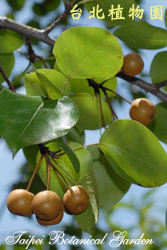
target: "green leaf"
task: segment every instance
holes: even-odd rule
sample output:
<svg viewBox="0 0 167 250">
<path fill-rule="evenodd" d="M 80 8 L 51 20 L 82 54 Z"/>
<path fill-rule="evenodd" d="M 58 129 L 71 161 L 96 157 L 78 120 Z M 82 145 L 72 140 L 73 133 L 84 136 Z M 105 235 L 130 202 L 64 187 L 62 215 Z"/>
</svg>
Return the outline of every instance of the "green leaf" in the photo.
<svg viewBox="0 0 167 250">
<path fill-rule="evenodd" d="M 112 25 L 119 26 L 132 21 L 132 18 L 128 16 L 130 8 L 132 8 L 132 5 L 133 3 L 135 8 L 135 1 L 131 0 L 119 0 L 119 2 L 116 0 L 112 0 L 112 4 L 114 9 L 113 18 L 111 17 L 113 16 L 107 16 L 110 14 L 109 10 L 111 10 L 111 1 L 105 0 L 96 0 L 90 2 L 86 2 L 85 6 L 88 11 L 93 11 L 93 6 L 97 11 L 97 5 L 99 5 L 99 10 L 102 9 L 102 12 L 99 12 L 99 17 L 102 17 L 102 13 L 104 12 L 105 18 L 103 19 L 102 20 Z M 121 9 L 119 12 L 118 9 L 118 5 L 119 3 Z M 121 10 L 122 12 L 122 17 L 124 17 L 124 19 L 121 18 Z M 117 13 L 119 13 L 120 17 L 116 16 Z M 90 12 L 90 16 L 92 15 Z M 91 18 L 90 21 L 92 20 Z"/>
<path fill-rule="evenodd" d="M 32 96 L 41 96 L 46 97 L 47 95 L 47 94 L 44 89 L 43 89 L 37 76 L 36 73 L 31 72 L 30 74 L 26 74 L 25 77 L 25 82 L 26 94 Z"/>
<path fill-rule="evenodd" d="M 64 89 L 64 85 L 65 85 L 67 79 L 59 72 L 55 70 L 51 69 L 38 69 L 38 73 L 31 73 L 26 75 L 25 78 L 25 82 L 26 92 L 28 95 L 32 95 L 45 96 L 48 94 L 50 97 L 54 99 L 60 91 L 63 95 L 67 96 L 70 96 L 71 91 L 71 87 L 69 81 L 68 82 L 65 87 Z M 43 79 L 42 77 L 43 74 Z M 40 76 L 40 80 L 39 78 Z"/>
<path fill-rule="evenodd" d="M 15 93 L 5 89 L 0 93 L 0 134 L 6 141 L 10 147 L 14 156 L 17 152 L 17 151 L 23 147 L 30 145 L 42 143 L 62 136 L 68 133 L 69 129 L 75 125 L 78 119 L 78 111 L 74 103 L 67 97 L 63 97 L 57 100 L 49 101 L 51 100 L 45 100 L 40 97 L 33 97 Z"/>
<path fill-rule="evenodd" d="M 118 120 L 112 123 L 105 131 L 102 135 L 100 141 L 100 147 L 109 163 L 120 176 L 133 183 L 146 187 L 156 187 L 164 184 L 167 180 L 167 158 L 166 153 L 156 137 L 143 125 L 135 121 L 126 119 L 124 120 Z"/>
<path fill-rule="evenodd" d="M 46 76 L 40 73 L 36 73 L 38 78 L 40 82 L 42 87 L 47 94 L 48 97 L 54 100 L 59 98 L 63 96 L 62 95 L 60 91 L 54 86 Z"/>
<path fill-rule="evenodd" d="M 64 95 L 66 96 L 70 96 L 71 92 L 71 88 L 69 80 L 67 83 L 66 83 L 67 79 L 64 75 L 57 71 L 52 69 L 38 69 L 38 72 L 46 76 L 48 79 L 52 84 L 56 88 Z M 66 87 L 65 85 L 66 84 Z"/>
<path fill-rule="evenodd" d="M 36 15 L 41 16 L 41 17 L 45 16 L 48 12 L 53 11 L 59 6 L 60 2 L 60 0 L 50 0 L 48 1 L 44 1 L 41 3 L 35 3 L 33 7 L 33 9 Z"/>
<path fill-rule="evenodd" d="M 6 246 L 5 245 L 1 245 L 0 248 L 0 250 L 5 250 L 6 248 Z"/>
<path fill-rule="evenodd" d="M 99 206 L 98 193 L 98 189 L 97 184 L 94 173 L 92 172 L 88 174 L 80 181 L 80 185 L 86 188 L 89 194 L 90 200 L 90 204 L 86 211 L 82 213 L 75 216 L 77 222 L 81 229 L 91 234 L 95 231 L 95 224 L 97 223 L 99 212 Z"/>
<path fill-rule="evenodd" d="M 71 98 L 77 106 L 77 107 L 79 111 L 80 115 L 79 119 L 77 123 L 77 126 L 82 129 L 86 129 L 90 130 L 99 129 L 100 125 L 99 124 L 99 118 L 98 113 L 101 110 L 98 111 L 96 96 L 92 96 L 86 93 L 76 93 L 76 94 L 71 97 Z M 104 114 L 105 124 L 108 125 L 112 120 L 112 116 L 110 108 L 108 104 L 108 103 L 103 100 L 101 100 L 103 113 Z M 101 124 L 103 128 L 103 126 L 102 119 L 101 120 Z"/>
<path fill-rule="evenodd" d="M 165 103 L 158 103 L 160 104 L 156 105 L 156 114 L 154 119 L 148 126 L 148 127 L 155 135 L 159 140 L 167 144 L 167 132 L 166 134 L 167 128 L 167 104 Z"/>
<path fill-rule="evenodd" d="M 127 192 L 131 184 L 132 183 L 128 182 L 119 176 L 113 169 L 109 164 L 105 158 L 101 153 L 97 146 L 94 146 L 89 148 L 90 153 L 91 152 L 93 159 L 93 171 L 94 171 L 98 187 L 99 199 L 99 203 L 100 207 L 102 207 L 106 209 L 106 211 L 110 212 L 112 207 L 122 199 L 122 198 Z"/>
<path fill-rule="evenodd" d="M 137 21 L 139 22 L 134 22 L 128 23 L 114 31 L 114 35 L 116 36 L 129 46 L 134 48 L 147 49 L 157 49 L 165 47 L 167 44 L 167 31 L 164 29 L 153 26 L 144 21 Z"/>
<path fill-rule="evenodd" d="M 63 149 L 70 159 L 77 174 L 78 172 L 79 174 L 80 168 L 80 163 L 77 157 L 77 156 L 70 146 L 68 145 L 67 140 L 65 137 L 61 137 L 62 139 L 61 141 L 59 138 L 59 142 L 58 140 L 57 145 L 61 147 Z"/>
<path fill-rule="evenodd" d="M 71 78 L 89 79 L 93 78 L 96 80 L 104 80 L 108 79 L 112 77 L 119 71 L 122 66 L 123 62 L 122 49 L 118 41 L 111 33 L 106 30 L 102 28 L 92 27 L 73 27 L 63 32 L 57 39 L 53 51 L 57 61 L 56 62 L 61 71 L 68 77 Z"/>
<path fill-rule="evenodd" d="M 4 71 L 7 76 L 8 77 L 9 77 L 11 73 L 15 63 L 15 59 L 13 53 L 9 54 L 0 54 L 0 64 Z M 0 83 L 4 82 L 5 81 L 1 73 L 0 75 Z"/>
<path fill-rule="evenodd" d="M 79 130 L 76 126 L 72 128 L 71 128 L 68 133 L 67 135 L 66 133 L 66 137 L 68 141 L 73 141 L 78 143 L 82 145 L 84 145 L 85 139 L 85 135 L 84 130 Z"/>
<path fill-rule="evenodd" d="M 31 169 L 35 169 L 36 163 L 36 158 L 39 151 L 39 149 L 38 145 L 29 145 L 31 146 L 27 146 L 23 148 L 23 151 L 26 158 L 29 166 L 30 166 Z"/>
<path fill-rule="evenodd" d="M 16 1 L 11 0 L 7 0 L 8 4 L 11 6 L 13 10 L 17 10 L 18 11 L 19 10 L 24 6 L 25 0 L 14 0 Z"/>
<path fill-rule="evenodd" d="M 167 51 L 162 51 L 164 52 L 160 52 L 156 54 L 151 64 L 150 73 L 151 78 L 153 83 L 157 83 L 165 81 L 167 78 Z"/>
<path fill-rule="evenodd" d="M 0 53 L 4 54 L 8 54 L 19 48 L 23 43 L 23 37 L 16 33 L 17 32 L 6 30 L 8 31 L 4 31 L 0 30 Z"/>
<path fill-rule="evenodd" d="M 74 181 L 74 180 L 78 182 L 85 177 L 85 175 L 92 171 L 92 160 L 90 152 L 86 149 L 82 148 L 75 150 L 75 148 L 77 148 L 81 146 L 80 144 L 73 142 L 68 142 L 69 146 L 73 149 L 76 155 L 79 160 L 80 166 L 80 172 L 78 173 L 77 174 L 72 164 L 70 159 L 67 154 L 64 154 L 57 159 L 55 159 L 59 166 L 58 166 L 52 161 L 53 163 L 60 172 L 68 182 L 70 186 L 73 186 L 77 184 Z M 51 167 L 50 184 L 50 190 L 54 191 L 59 195 L 60 199 L 62 199 L 64 194 L 64 190 L 62 186 L 53 169 Z M 39 172 L 39 174 L 41 178 L 45 185 L 46 185 L 47 176 L 46 175 L 46 163 L 45 159 L 43 159 L 40 165 Z M 57 143 L 50 143 L 45 146 L 50 148 L 48 149 L 53 152 L 60 150 L 60 148 Z M 38 161 L 40 157 L 40 153 L 38 153 L 37 160 Z M 63 151 L 59 153 L 63 153 L 65 151 Z M 73 179 L 70 178 L 71 175 Z"/>
<path fill-rule="evenodd" d="M 167 8 L 165 11 L 165 17 L 164 17 L 166 29 L 167 27 Z"/>
</svg>

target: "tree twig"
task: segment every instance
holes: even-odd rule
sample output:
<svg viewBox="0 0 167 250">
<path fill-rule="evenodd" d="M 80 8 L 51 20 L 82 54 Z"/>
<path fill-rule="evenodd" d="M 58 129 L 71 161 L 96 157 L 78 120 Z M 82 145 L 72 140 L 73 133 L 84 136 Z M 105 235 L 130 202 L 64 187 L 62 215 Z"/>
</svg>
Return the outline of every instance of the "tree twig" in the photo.
<svg viewBox="0 0 167 250">
<path fill-rule="evenodd" d="M 42 30 L 38 29 L 25 25 L 19 23 L 8 18 L 4 17 L 0 17 L 0 29 L 4 30 L 7 29 L 14 31 L 25 37 L 33 38 L 39 41 L 41 41 L 53 47 L 55 42 L 55 39 L 51 37 L 49 37 L 46 33 L 45 35 L 45 30 Z"/>
<path fill-rule="evenodd" d="M 159 89 L 167 85 L 167 80 L 162 82 L 161 82 L 157 84 L 155 84 L 156 88 Z"/>
<path fill-rule="evenodd" d="M 9 87 L 9 88 L 12 92 L 16 92 L 11 83 L 9 79 L 5 73 L 1 66 L 0 67 L 0 72 L 2 75 L 4 79 L 7 83 Z"/>
<path fill-rule="evenodd" d="M 45 29 L 44 34 L 48 35 L 53 29 L 65 19 L 70 12 L 72 5 L 73 1 L 70 1 L 68 5 L 67 5 L 65 10 L 64 13 L 63 13 L 49 26 Z"/>
<path fill-rule="evenodd" d="M 36 55 L 32 47 L 31 40 L 30 38 L 25 37 L 25 41 L 27 45 L 28 49 L 27 47 L 28 53 L 28 58 L 31 64 L 32 62 L 34 65 L 35 59 L 36 59 L 40 60 L 43 64 L 45 68 L 48 68 L 43 58 L 43 57 Z"/>
</svg>

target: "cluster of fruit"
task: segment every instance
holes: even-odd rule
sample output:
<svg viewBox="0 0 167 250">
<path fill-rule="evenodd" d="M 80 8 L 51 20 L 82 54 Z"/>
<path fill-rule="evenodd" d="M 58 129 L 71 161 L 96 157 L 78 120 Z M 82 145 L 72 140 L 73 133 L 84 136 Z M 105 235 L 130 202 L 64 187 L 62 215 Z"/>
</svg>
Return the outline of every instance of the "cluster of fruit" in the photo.
<svg viewBox="0 0 167 250">
<path fill-rule="evenodd" d="M 146 98 L 137 98 L 139 99 L 135 99 L 131 104 L 130 110 L 129 112 L 131 119 L 135 120 L 143 124 L 143 125 L 147 125 L 154 119 L 156 111 L 155 105 L 149 100 Z M 124 60 L 122 68 L 122 72 L 128 76 L 130 76 L 132 77 L 141 73 L 144 67 L 144 63 L 142 58 L 141 57 L 141 56 L 136 53 L 128 53 L 124 58 Z"/>
<path fill-rule="evenodd" d="M 62 202 L 59 197 L 55 192 L 48 190 L 42 191 L 35 195 L 27 190 L 21 189 L 17 189 L 12 191 L 9 195 L 7 199 L 7 206 L 10 212 L 17 215 L 28 217 L 35 213 L 38 223 L 44 226 L 54 225 L 59 223 L 62 221 L 64 213 L 65 212 L 70 215 L 79 214 L 83 212 L 88 208 L 90 201 L 89 195 L 87 191 L 83 186 L 77 185 L 78 186 L 73 186 L 68 189 L 65 193 Z"/>
</svg>

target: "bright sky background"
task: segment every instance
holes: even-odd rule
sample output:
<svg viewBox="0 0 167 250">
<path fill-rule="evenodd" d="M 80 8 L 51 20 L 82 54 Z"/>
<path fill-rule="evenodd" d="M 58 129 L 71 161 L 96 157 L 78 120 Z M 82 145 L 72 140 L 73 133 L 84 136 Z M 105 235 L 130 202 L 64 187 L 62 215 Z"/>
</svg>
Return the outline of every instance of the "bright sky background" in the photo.
<svg viewBox="0 0 167 250">
<path fill-rule="evenodd" d="M 23 230 L 32 232 L 46 235 L 46 230 L 51 231 L 51 227 L 47 229 L 37 225 L 35 221 L 30 223 L 29 221 L 21 217 L 11 215 L 8 211 L 6 207 L 6 199 L 9 192 L 9 183 L 13 183 L 18 180 L 20 176 L 18 174 L 20 167 L 26 161 L 21 150 L 18 152 L 14 160 L 12 158 L 12 154 L 5 141 L 1 140 L 0 143 L 0 163 L 1 167 L 0 184 L 0 192 L 1 196 L 0 203 L 0 243 L 8 236 L 12 233 L 19 230 Z M 167 183 L 161 187 L 155 189 L 157 190 L 155 197 L 156 201 L 157 208 L 161 207 L 155 211 L 153 215 L 161 218 L 163 222 L 165 219 L 165 209 L 167 208 L 164 201 L 167 201 L 166 195 L 167 191 Z M 148 0 L 144 1 L 144 5 L 140 5 L 140 8 L 144 8 L 148 16 L 147 21 L 151 24 L 166 29 L 164 21 L 156 20 L 151 20 L 149 17 L 150 10 L 150 6 L 154 6 L 159 5 L 163 6 L 163 17 L 166 8 L 167 8 L 167 0 Z M 132 196 L 136 196 L 139 200 L 142 194 L 147 189 L 132 185 L 129 191 L 124 197 L 122 201 L 128 201 Z M 146 54 L 144 50 L 143 58 L 145 63 L 144 74 L 149 72 L 151 62 L 154 56 L 159 50 L 154 51 L 152 50 L 146 52 Z M 136 220 L 135 216 L 131 215 L 125 211 L 121 212 L 118 212 L 116 216 L 115 215 L 115 220 L 120 221 L 121 224 L 126 225 L 127 222 L 126 218 L 130 219 L 132 223 Z M 116 102 L 115 109 L 117 114 L 119 118 L 129 118 L 129 104 L 125 104 L 122 108 Z M 86 144 L 98 142 L 100 136 L 99 131 L 91 132 L 93 131 L 87 131 Z M 88 19 L 89 14 L 85 12 L 84 20 L 87 22 L 83 25 L 99 26 L 101 27 L 101 23 L 96 19 Z M 24 16 L 22 12 L 18 13 L 17 21 L 22 21 L 22 16 L 29 18 L 26 14 L 27 8 L 31 5 L 33 1 L 27 1 L 27 6 L 24 7 Z M 124 88 L 121 88 L 123 81 L 120 81 L 118 88 L 118 92 L 124 96 L 131 101 L 132 99 L 128 92 L 126 93 Z M 5 4 L 5 0 L 1 0 L 0 7 L 0 17 L 7 13 Z M 21 65 L 17 62 L 14 70 L 18 71 L 17 70 L 21 68 L 24 70 L 27 65 L 27 61 L 25 61 L 25 65 Z M 72 20 L 72 24 L 75 25 L 83 24 L 83 20 Z M 130 52 L 128 48 L 124 46 L 122 42 L 120 42 L 123 47 L 123 54 L 126 54 Z M 147 96 L 155 103 L 159 102 L 157 98 L 156 98 L 151 95 Z M 59 224 L 56 230 L 61 230 Z M 167 148 L 165 145 L 165 149 L 167 152 Z M 150 83 L 151 81 L 149 78 L 148 80 Z M 162 49 L 166 51 L 166 48 Z"/>
</svg>

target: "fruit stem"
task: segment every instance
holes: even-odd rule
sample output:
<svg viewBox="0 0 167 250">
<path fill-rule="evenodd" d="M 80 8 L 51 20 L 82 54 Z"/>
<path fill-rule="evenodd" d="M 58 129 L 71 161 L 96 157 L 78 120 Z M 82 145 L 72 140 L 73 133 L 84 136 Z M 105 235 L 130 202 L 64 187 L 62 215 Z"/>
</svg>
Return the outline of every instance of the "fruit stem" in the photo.
<svg viewBox="0 0 167 250">
<path fill-rule="evenodd" d="M 47 190 L 50 190 L 50 168 L 52 165 L 51 161 L 49 157 L 49 153 L 46 153 L 44 156 L 46 161 L 47 167 Z"/>
<path fill-rule="evenodd" d="M 79 183 L 64 169 L 55 160 L 54 157 L 51 156 L 52 160 L 73 181 L 73 183 L 79 185 Z M 53 165 L 55 167 L 55 166 Z M 56 169 L 58 169 L 56 168 Z M 57 171 L 58 171 L 58 170 Z"/>
<path fill-rule="evenodd" d="M 67 190 L 60 177 L 56 169 L 54 169 L 55 173 L 56 173 L 57 177 L 59 180 L 65 192 L 67 191 Z"/>
<path fill-rule="evenodd" d="M 96 102 L 98 114 L 98 119 L 99 125 L 100 135 L 100 137 L 102 133 L 101 132 L 101 117 L 99 105 L 98 98 L 97 94 L 95 95 L 96 97 Z"/>
<path fill-rule="evenodd" d="M 64 181 L 68 187 L 69 189 L 70 187 L 70 185 L 69 184 L 60 172 L 55 166 L 55 165 L 51 163 L 51 165 L 55 172 L 57 172 L 57 174 L 59 174 Z M 55 163 L 59 166 L 56 162 Z M 60 181 L 60 178 L 59 179 Z M 62 182 L 61 183 L 62 185 Z M 64 186 L 64 185 L 63 184 L 63 186 Z"/>
<path fill-rule="evenodd" d="M 101 99 L 100 95 L 100 91 L 98 96 L 99 98 L 100 109 L 101 113 L 101 115 L 102 119 L 104 128 L 106 129 L 106 124 L 105 123 L 104 116 L 103 112 Z"/>
<path fill-rule="evenodd" d="M 47 190 L 50 190 L 50 165 L 47 165 Z"/>
<path fill-rule="evenodd" d="M 105 90 L 107 90 L 113 93 L 122 99 L 127 102 L 131 105 L 131 102 L 120 95 L 114 91 L 106 87 L 105 86 Z"/>
<path fill-rule="evenodd" d="M 118 118 L 113 108 L 112 107 L 111 103 L 105 88 L 102 88 L 102 90 L 106 97 L 108 103 L 113 114 L 113 118 L 114 120 L 118 119 Z"/>
<path fill-rule="evenodd" d="M 44 156 L 42 154 L 35 168 L 30 180 L 28 185 L 26 189 L 28 192 L 30 188 L 36 173 L 41 162 Z"/>
</svg>

